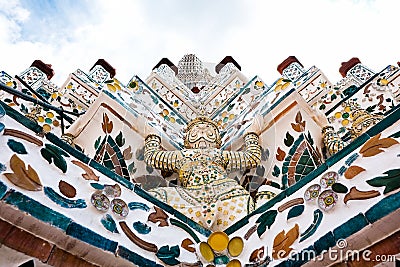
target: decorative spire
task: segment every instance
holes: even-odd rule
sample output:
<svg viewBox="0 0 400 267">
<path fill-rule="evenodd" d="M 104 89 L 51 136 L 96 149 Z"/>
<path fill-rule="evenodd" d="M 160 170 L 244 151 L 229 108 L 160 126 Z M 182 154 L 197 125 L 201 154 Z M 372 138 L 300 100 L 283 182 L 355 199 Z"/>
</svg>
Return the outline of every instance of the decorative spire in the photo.
<svg viewBox="0 0 400 267">
<path fill-rule="evenodd" d="M 341 64 L 341 68 L 340 66 L 339 71 L 343 78 L 346 77 L 348 71 L 354 67 L 356 65 L 361 63 L 361 62 L 357 57 L 353 57 L 353 58 L 346 62 L 342 62 Z"/>
<path fill-rule="evenodd" d="M 240 72 L 241 70 L 241 66 L 233 59 L 234 58 L 230 56 L 226 56 L 221 62 L 216 65 L 215 70 L 217 74 L 221 71 L 221 70 L 226 64 L 231 63 L 236 66 L 239 70 Z"/>
<path fill-rule="evenodd" d="M 111 66 L 108 62 L 103 59 L 98 59 L 96 63 L 94 64 L 90 70 L 90 71 L 97 65 L 99 65 L 103 67 L 106 71 L 110 73 L 110 78 L 113 78 L 116 74 L 116 69 Z"/>
<path fill-rule="evenodd" d="M 205 69 L 202 62 L 195 54 L 185 54 L 178 64 L 178 71 L 177 78 L 183 82 L 186 86 L 194 92 L 199 92 L 202 88 L 204 86 L 211 80 L 211 76 L 206 68 Z M 194 91 L 191 89 L 194 88 Z"/>
<path fill-rule="evenodd" d="M 55 73 L 53 69 L 51 64 L 46 64 L 40 60 L 35 60 L 31 65 L 31 67 L 35 67 L 42 71 L 46 75 L 48 80 L 49 80 L 53 77 Z"/>
<path fill-rule="evenodd" d="M 167 58 L 163 58 L 155 65 L 157 66 L 154 66 L 152 70 L 156 69 L 162 65 L 164 64 L 171 68 L 174 72 L 176 76 L 178 73 L 178 68 Z"/>
<path fill-rule="evenodd" d="M 287 58 L 279 64 L 277 68 L 278 72 L 282 75 L 284 70 L 293 63 L 298 63 L 303 69 L 303 66 L 298 59 L 294 56 L 290 56 Z"/>
</svg>

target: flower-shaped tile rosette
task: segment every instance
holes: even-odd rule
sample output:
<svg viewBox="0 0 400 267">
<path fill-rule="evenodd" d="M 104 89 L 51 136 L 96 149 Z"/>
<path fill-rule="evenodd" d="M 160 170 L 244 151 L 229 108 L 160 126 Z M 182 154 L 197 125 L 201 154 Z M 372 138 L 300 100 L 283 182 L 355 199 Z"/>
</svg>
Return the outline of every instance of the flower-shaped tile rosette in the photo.
<svg viewBox="0 0 400 267">
<path fill-rule="evenodd" d="M 111 198 L 115 198 L 120 197 L 121 193 L 121 189 L 119 185 L 117 184 L 113 185 L 104 185 L 104 187 L 103 191 L 106 196 Z"/>
<path fill-rule="evenodd" d="M 323 191 L 318 198 L 318 204 L 321 209 L 325 211 L 327 211 L 333 208 L 336 204 L 338 200 L 338 195 L 332 190 L 328 189 L 328 190 Z"/>
<path fill-rule="evenodd" d="M 320 180 L 320 184 L 323 188 L 327 188 L 332 187 L 332 185 L 338 181 L 339 177 L 338 173 L 333 171 L 332 171 L 325 173 Z"/>
<path fill-rule="evenodd" d="M 92 204 L 97 210 L 102 211 L 104 212 L 108 210 L 110 206 L 110 202 L 106 195 L 104 195 L 101 191 L 97 191 L 91 195 L 91 202 Z"/>
<path fill-rule="evenodd" d="M 304 194 L 304 199 L 307 201 L 312 201 L 318 198 L 319 194 L 321 190 L 321 186 L 318 184 L 314 184 L 307 188 L 307 189 Z"/>
<path fill-rule="evenodd" d="M 125 217 L 128 215 L 129 211 L 129 209 L 126 203 L 121 199 L 118 199 L 116 198 L 111 201 L 111 208 L 113 213 L 121 217 Z"/>
<path fill-rule="evenodd" d="M 208 238 L 207 242 L 201 242 L 198 248 L 203 261 L 207 263 L 213 263 L 217 265 L 226 264 L 226 266 L 231 267 L 241 266 L 240 260 L 232 258 L 239 256 L 243 250 L 244 244 L 242 237 L 234 237 L 230 240 L 226 233 L 222 232 L 214 232 Z"/>
</svg>

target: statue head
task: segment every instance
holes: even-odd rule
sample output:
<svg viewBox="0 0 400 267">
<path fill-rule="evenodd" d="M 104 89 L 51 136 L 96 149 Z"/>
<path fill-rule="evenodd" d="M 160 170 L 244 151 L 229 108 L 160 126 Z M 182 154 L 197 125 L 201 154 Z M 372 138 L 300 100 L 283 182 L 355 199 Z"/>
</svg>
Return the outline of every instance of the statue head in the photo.
<svg viewBox="0 0 400 267">
<path fill-rule="evenodd" d="M 186 136 L 185 134 L 184 144 L 185 148 L 199 148 L 203 149 L 208 148 L 221 148 L 221 139 L 218 128 L 217 124 L 209 118 L 204 116 L 201 116 L 196 118 L 189 122 L 185 130 Z"/>
</svg>

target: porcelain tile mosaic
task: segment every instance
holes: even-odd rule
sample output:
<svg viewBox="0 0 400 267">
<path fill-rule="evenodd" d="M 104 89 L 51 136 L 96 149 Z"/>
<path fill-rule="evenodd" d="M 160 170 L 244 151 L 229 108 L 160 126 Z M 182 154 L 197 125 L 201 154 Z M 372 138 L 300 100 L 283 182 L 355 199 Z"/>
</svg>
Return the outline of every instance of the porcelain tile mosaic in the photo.
<svg viewBox="0 0 400 267">
<path fill-rule="evenodd" d="M 208 66 L 195 56 L 187 55 L 176 66 L 164 58 L 145 81 L 135 76 L 125 85 L 115 77 L 115 69 L 101 59 L 86 73 L 79 69 L 69 76 L 63 86 L 57 87 L 49 81 L 54 72 L 47 64 L 36 62 L 15 79 L 4 71 L 0 76 L 0 150 L 0 218 L 74 255 L 79 255 L 83 261 L 105 266 L 120 266 L 134 264 L 141 266 L 271 266 L 308 264 L 313 257 L 336 245 L 339 240 L 352 240 L 353 236 L 364 233 L 371 235 L 381 219 L 395 219 L 400 205 L 398 152 L 399 144 L 398 68 L 390 65 L 376 74 L 353 59 L 343 65 L 344 79 L 335 88 L 317 67 L 305 69 L 297 59 L 289 57 L 279 69 L 282 75 L 269 86 L 258 76 L 247 80 L 234 58 L 227 57 L 214 66 Z M 322 131 L 328 124 L 333 138 L 325 140 Z M 369 239 L 370 245 L 378 243 L 381 238 L 377 233 Z M 363 249 L 362 242 L 352 241 L 354 249 Z M 312 251 L 311 256 L 294 258 L 305 251 Z M 399 230 L 385 225 L 388 235 Z M 328 146 L 332 140 L 340 142 L 341 146 Z M 65 109 L 56 108 L 60 103 Z"/>
</svg>

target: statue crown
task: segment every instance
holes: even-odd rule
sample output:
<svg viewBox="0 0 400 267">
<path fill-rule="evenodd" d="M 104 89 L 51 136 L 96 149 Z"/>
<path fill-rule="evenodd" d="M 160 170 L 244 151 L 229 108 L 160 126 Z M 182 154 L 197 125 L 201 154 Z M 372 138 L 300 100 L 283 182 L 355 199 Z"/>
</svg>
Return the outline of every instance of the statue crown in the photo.
<svg viewBox="0 0 400 267">
<path fill-rule="evenodd" d="M 217 123 L 212 120 L 209 118 L 205 116 L 200 116 L 191 120 L 187 125 L 187 126 L 184 131 L 185 131 L 185 133 L 189 132 L 191 128 L 195 125 L 199 123 L 206 123 L 210 124 L 215 127 L 218 132 L 219 132 Z"/>
</svg>

